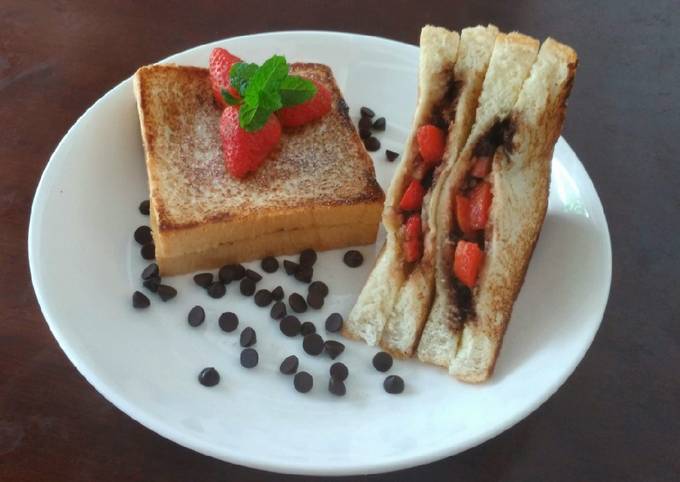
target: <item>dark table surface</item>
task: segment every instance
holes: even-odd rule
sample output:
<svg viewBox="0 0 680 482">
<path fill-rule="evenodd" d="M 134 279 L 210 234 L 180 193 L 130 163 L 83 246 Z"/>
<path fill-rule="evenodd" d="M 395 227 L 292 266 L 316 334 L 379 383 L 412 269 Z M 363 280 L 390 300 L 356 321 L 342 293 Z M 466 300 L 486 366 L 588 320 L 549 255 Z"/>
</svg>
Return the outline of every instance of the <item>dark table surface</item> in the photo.
<svg viewBox="0 0 680 482">
<path fill-rule="evenodd" d="M 490 21 L 507 31 L 515 29 L 538 37 L 553 36 L 575 47 L 581 59 L 564 133 L 589 172 L 604 204 L 613 242 L 614 262 L 612 290 L 604 320 L 590 352 L 564 386 L 531 416 L 497 437 L 469 451 L 432 464 L 396 473 L 357 478 L 375 480 L 477 480 L 490 481 L 565 480 L 678 480 L 680 476 L 680 295 L 677 282 L 680 191 L 676 187 L 680 169 L 680 151 L 674 137 L 680 135 L 680 6 L 677 1 L 445 1 L 354 2 L 345 1 L 265 2 L 169 1 L 135 2 L 1 0 L 0 13 L 0 315 L 0 481 L 45 480 L 98 481 L 111 480 L 281 480 L 309 480 L 302 477 L 276 475 L 224 463 L 185 449 L 144 428 L 106 401 L 77 372 L 59 348 L 42 317 L 31 286 L 26 251 L 30 205 L 39 176 L 58 141 L 88 106 L 138 67 L 190 47 L 230 36 L 275 30 L 322 29 L 364 33 L 416 43 L 421 25 L 432 23 L 456 29 Z"/>
</svg>

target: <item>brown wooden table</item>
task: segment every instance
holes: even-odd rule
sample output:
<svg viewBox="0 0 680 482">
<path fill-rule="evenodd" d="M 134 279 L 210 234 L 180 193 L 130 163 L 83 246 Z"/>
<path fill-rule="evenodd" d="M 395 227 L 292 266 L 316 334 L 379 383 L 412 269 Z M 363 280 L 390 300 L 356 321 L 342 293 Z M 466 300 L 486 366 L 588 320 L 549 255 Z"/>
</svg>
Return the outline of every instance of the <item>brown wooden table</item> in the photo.
<svg viewBox="0 0 680 482">
<path fill-rule="evenodd" d="M 273 30 L 324 29 L 364 33 L 416 43 L 421 25 L 431 23 L 457 28 L 491 21 L 505 30 L 515 29 L 542 38 L 549 34 L 576 47 L 581 60 L 564 133 L 588 170 L 604 203 L 613 241 L 614 267 L 612 291 L 604 322 L 586 358 L 559 392 L 526 420 L 492 440 L 455 457 L 397 473 L 367 477 L 371 480 L 479 480 L 488 481 L 567 480 L 680 480 L 680 299 L 678 285 L 679 184 L 680 168 L 680 6 L 677 1 L 501 1 L 297 2 L 251 1 L 247 2 L 181 1 L 128 2 L 2 0 L 0 10 L 0 316 L 0 480 L 113 481 L 313 480 L 300 477 L 280 476 L 224 463 L 192 452 L 154 434 L 111 405 L 82 378 L 60 350 L 42 318 L 31 287 L 26 250 L 30 206 L 37 181 L 54 147 L 80 114 L 100 96 L 139 67 L 195 45 L 230 36 Z"/>
</svg>

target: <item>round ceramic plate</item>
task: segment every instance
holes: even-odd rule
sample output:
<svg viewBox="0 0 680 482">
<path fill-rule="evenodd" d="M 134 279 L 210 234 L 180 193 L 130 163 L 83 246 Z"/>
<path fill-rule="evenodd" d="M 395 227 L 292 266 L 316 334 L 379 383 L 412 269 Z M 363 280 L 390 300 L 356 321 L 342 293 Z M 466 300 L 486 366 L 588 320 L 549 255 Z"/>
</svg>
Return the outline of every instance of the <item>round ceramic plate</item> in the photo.
<svg viewBox="0 0 680 482">
<path fill-rule="evenodd" d="M 230 462 L 278 472 L 313 474 L 349 474 L 388 471 L 425 463 L 457 453 L 493 437 L 528 415 L 558 389 L 583 357 L 601 322 L 610 287 L 611 269 L 610 237 L 600 200 L 584 168 L 563 138 L 555 148 L 549 211 L 509 327 L 495 373 L 490 382 L 477 386 L 459 383 L 442 370 L 413 361 L 397 361 L 389 373 L 402 375 L 407 385 L 404 393 L 395 397 L 381 387 L 385 376 L 372 368 L 371 359 L 376 350 L 357 342 L 342 340 L 348 347 L 339 359 L 350 368 L 346 397 L 335 397 L 327 391 L 329 358 L 305 355 L 299 338 L 286 338 L 270 318 L 268 308 L 258 308 L 232 284 L 223 299 L 213 300 L 186 275 L 165 280 L 180 291 L 176 298 L 164 304 L 154 295 L 150 309 L 135 311 L 130 304 L 132 291 L 142 289 L 139 275 L 145 264 L 132 237 L 133 229 L 149 220 L 136 209 L 140 201 L 149 197 L 132 80 L 127 79 L 96 102 L 68 132 L 49 161 L 36 192 L 30 221 L 29 251 L 32 279 L 41 308 L 58 343 L 77 368 L 100 393 L 131 417 L 157 433 L 193 450 Z M 198 47 L 165 60 L 181 64 L 206 66 L 211 47 L 223 46 L 245 59 L 260 62 L 277 52 L 291 60 L 330 64 L 356 121 L 360 106 L 368 105 L 387 120 L 387 130 L 379 136 L 383 149 L 373 155 L 379 181 L 386 190 L 397 163 L 387 163 L 383 148 L 402 151 L 415 105 L 418 48 L 381 38 L 326 32 L 284 32 L 234 38 Z M 314 273 L 331 287 L 324 309 L 307 311 L 301 319 L 313 321 L 325 338 L 341 339 L 324 331 L 323 322 L 332 311 L 348 315 L 382 241 L 359 248 L 367 260 L 361 268 L 350 269 L 342 263 L 343 250 L 321 252 Z M 304 395 L 293 390 L 292 378 L 278 372 L 279 363 L 289 354 L 299 355 L 301 368 L 314 375 L 314 390 Z M 256 329 L 260 364 L 254 369 L 240 368 L 239 331 L 248 325 Z M 306 292 L 306 287 L 280 271 L 261 280 L 260 287 L 282 286 L 286 292 Z M 238 312 L 241 321 L 237 332 L 221 333 L 216 320 L 223 311 Z M 223 381 L 210 389 L 197 383 L 197 374 L 206 365 L 218 368 Z M 185 320 L 190 307 L 204 305 L 208 317 L 202 326 L 192 329 Z M 257 262 L 247 266 L 259 270 Z"/>
</svg>

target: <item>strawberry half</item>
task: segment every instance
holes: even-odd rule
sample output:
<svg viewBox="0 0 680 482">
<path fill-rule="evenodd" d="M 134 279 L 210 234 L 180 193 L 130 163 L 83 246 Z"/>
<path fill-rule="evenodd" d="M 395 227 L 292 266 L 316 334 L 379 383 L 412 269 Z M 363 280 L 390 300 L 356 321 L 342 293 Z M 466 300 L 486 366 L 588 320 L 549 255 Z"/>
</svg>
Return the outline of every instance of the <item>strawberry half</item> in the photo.
<svg viewBox="0 0 680 482">
<path fill-rule="evenodd" d="M 223 111 L 220 121 L 220 130 L 225 166 L 229 173 L 233 176 L 240 179 L 245 177 L 249 173 L 257 170 L 271 152 L 278 145 L 281 135 L 281 124 L 275 115 L 271 115 L 264 126 L 257 131 L 249 132 L 239 126 L 239 106 L 227 106 Z"/>
<path fill-rule="evenodd" d="M 331 109 L 332 97 L 328 89 L 318 82 L 313 80 L 312 81 L 315 85 L 317 90 L 315 95 L 309 100 L 301 104 L 282 108 L 275 113 L 284 127 L 293 127 L 303 125 L 322 117 L 328 113 Z"/>
<path fill-rule="evenodd" d="M 221 94 L 221 89 L 227 89 L 233 97 L 240 98 L 238 91 L 230 85 L 230 69 L 236 63 L 241 62 L 240 58 L 233 55 L 225 49 L 221 48 L 214 48 L 210 54 L 209 63 L 209 70 L 212 89 L 215 100 L 223 107 L 227 105 Z"/>
</svg>

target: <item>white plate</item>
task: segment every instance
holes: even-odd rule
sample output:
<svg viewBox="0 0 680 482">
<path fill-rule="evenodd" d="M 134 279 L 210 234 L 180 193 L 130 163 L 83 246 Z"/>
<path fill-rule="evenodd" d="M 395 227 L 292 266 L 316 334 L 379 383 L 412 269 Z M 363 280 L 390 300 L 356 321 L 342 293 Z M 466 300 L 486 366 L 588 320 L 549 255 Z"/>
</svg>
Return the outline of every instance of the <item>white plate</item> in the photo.
<svg viewBox="0 0 680 482">
<path fill-rule="evenodd" d="M 278 472 L 314 474 L 347 474 L 381 472 L 422 464 L 457 453 L 493 437 L 528 415 L 558 389 L 583 357 L 600 324 L 609 291 L 611 272 L 611 249 L 607 225 L 599 198 L 584 168 L 563 138 L 555 149 L 549 211 L 492 380 L 478 387 L 458 383 L 441 370 L 414 362 L 396 362 L 390 373 L 403 375 L 407 388 L 401 396 L 387 395 L 382 388 L 383 377 L 370 366 L 375 349 L 350 341 L 340 360 L 349 365 L 348 395 L 338 399 L 327 392 L 329 359 L 309 357 L 301 349 L 301 340 L 283 337 L 265 309 L 258 308 L 231 284 L 224 299 L 212 300 L 186 276 L 169 279 L 180 295 L 166 304 L 153 297 L 151 309 L 136 311 L 130 305 L 131 292 L 140 288 L 139 274 L 145 265 L 131 236 L 134 229 L 148 220 L 137 211 L 137 205 L 148 193 L 132 81 L 127 79 L 95 103 L 68 132 L 49 161 L 36 192 L 30 221 L 29 252 L 32 278 L 41 309 L 59 345 L 86 379 L 111 402 L 148 428 L 184 446 L 230 462 Z M 274 53 L 284 53 L 290 61 L 314 61 L 330 64 L 356 119 L 360 105 L 369 105 L 388 119 L 386 132 L 378 136 L 384 147 L 400 152 L 407 134 L 415 102 L 418 48 L 381 38 L 326 32 L 282 32 L 229 39 L 174 55 L 166 61 L 205 66 L 212 46 L 222 45 L 245 59 L 260 62 Z M 369 270 L 377 246 L 361 247 L 368 261 L 358 270 L 342 265 L 342 250 L 321 253 L 314 272 L 329 284 L 331 294 L 322 310 L 305 314 L 301 319 L 314 321 L 324 336 L 323 321 L 330 312 L 348 313 Z M 217 326 L 218 314 L 230 310 L 240 314 L 240 328 L 250 325 L 257 329 L 260 365 L 254 370 L 240 368 L 238 333 L 223 334 Z M 301 367 L 315 375 L 315 388 L 305 396 L 294 391 L 291 378 L 277 372 L 282 359 L 293 352 L 301 358 Z M 223 381 L 210 390 L 198 384 L 196 375 L 205 366 L 216 366 Z M 305 288 L 280 272 L 261 281 L 266 288 L 282 284 L 287 293 Z M 381 150 L 374 157 L 380 183 L 386 188 L 396 164 L 387 163 Z M 186 314 L 195 303 L 205 306 L 208 321 L 198 328 L 188 327 Z"/>
</svg>

